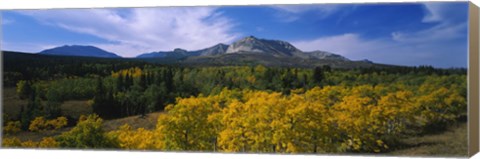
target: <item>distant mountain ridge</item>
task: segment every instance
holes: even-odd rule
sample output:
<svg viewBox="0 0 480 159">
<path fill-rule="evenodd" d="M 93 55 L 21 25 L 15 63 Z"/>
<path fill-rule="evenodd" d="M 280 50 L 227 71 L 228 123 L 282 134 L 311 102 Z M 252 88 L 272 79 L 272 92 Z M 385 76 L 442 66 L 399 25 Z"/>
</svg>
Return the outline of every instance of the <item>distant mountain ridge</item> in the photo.
<svg viewBox="0 0 480 159">
<path fill-rule="evenodd" d="M 163 51 L 147 53 L 139 55 L 135 58 L 168 58 L 166 57 L 175 58 L 180 58 L 188 56 L 188 51 L 187 51 L 183 49 L 177 48 L 172 51 Z"/>
<path fill-rule="evenodd" d="M 340 55 L 324 51 L 320 51 L 316 50 L 318 51 L 305 52 L 305 53 L 318 59 L 333 59 L 346 61 L 350 61 L 349 59 Z"/>
<path fill-rule="evenodd" d="M 276 40 L 260 39 L 253 36 L 248 36 L 234 42 L 230 45 L 223 44 L 221 43 L 208 48 L 203 49 L 194 51 L 179 52 L 173 51 L 163 51 L 147 53 L 142 54 L 137 56 L 137 58 L 186 58 L 196 56 L 216 56 L 230 54 L 259 54 L 270 55 L 274 57 L 292 57 L 304 59 L 324 59 L 339 60 L 350 61 L 349 59 L 340 55 L 327 52 L 323 51 L 304 52 L 286 41 Z"/>
<path fill-rule="evenodd" d="M 183 49 L 177 48 L 172 51 L 162 51 L 147 53 L 141 54 L 135 57 L 138 58 L 183 58 L 191 56 L 213 56 L 226 53 L 226 51 L 229 45 L 223 44 L 221 43 L 204 49 L 193 51 L 188 51 Z"/>
<path fill-rule="evenodd" d="M 70 45 L 65 45 L 63 46 L 57 47 L 49 49 L 44 50 L 40 52 L 39 53 L 39 54 L 50 55 L 73 56 L 80 56 L 91 57 L 112 58 L 122 58 L 114 53 L 109 52 L 93 46 Z"/>
<path fill-rule="evenodd" d="M 313 67 L 327 65 L 339 68 L 368 67 L 379 65 L 368 60 L 354 61 L 340 55 L 325 51 L 318 50 L 305 52 L 297 48 L 288 42 L 279 40 L 262 39 L 252 36 L 248 36 L 235 41 L 230 45 L 220 43 L 210 47 L 203 49 L 191 51 L 179 48 L 169 51 L 160 51 L 141 54 L 134 58 L 148 62 L 161 63 L 165 64 L 200 65 L 214 66 L 223 65 L 257 65 L 259 64 L 267 66 L 304 67 Z M 113 53 L 92 46 L 66 45 L 60 47 L 44 50 L 38 54 L 52 55 L 75 56 L 83 56 L 109 58 L 122 58 Z"/>
</svg>

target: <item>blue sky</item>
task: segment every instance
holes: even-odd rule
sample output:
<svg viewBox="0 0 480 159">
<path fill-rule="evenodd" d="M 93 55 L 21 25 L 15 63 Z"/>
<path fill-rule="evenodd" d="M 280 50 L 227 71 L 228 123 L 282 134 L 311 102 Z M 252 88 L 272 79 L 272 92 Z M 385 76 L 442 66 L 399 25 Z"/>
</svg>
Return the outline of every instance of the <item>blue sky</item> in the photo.
<svg viewBox="0 0 480 159">
<path fill-rule="evenodd" d="M 62 45 L 93 45 L 125 57 L 132 57 L 147 52 L 172 50 L 177 47 L 192 50 L 202 49 L 220 43 L 229 44 L 240 38 L 250 35 L 266 39 L 286 40 L 303 51 L 323 50 L 342 55 L 353 60 L 367 59 L 379 63 L 403 65 L 432 65 L 436 67 L 467 67 L 468 2 L 429 2 L 427 3 L 389 3 L 367 4 L 334 4 L 300 5 L 244 6 L 133 8 L 111 9 L 75 9 L 2 11 L 2 50 L 9 50 L 29 52 L 40 52 L 41 50 Z"/>
</svg>

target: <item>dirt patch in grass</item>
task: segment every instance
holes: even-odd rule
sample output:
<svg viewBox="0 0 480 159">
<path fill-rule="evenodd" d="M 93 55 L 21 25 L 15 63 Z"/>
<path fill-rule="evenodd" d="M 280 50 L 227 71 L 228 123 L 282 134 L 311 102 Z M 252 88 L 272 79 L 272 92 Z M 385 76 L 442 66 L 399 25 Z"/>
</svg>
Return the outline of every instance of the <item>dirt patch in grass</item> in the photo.
<svg viewBox="0 0 480 159">
<path fill-rule="evenodd" d="M 117 129 L 121 126 L 125 124 L 129 124 L 131 127 L 135 129 L 140 128 L 150 129 L 150 130 L 155 128 L 158 120 L 159 115 L 163 114 L 163 112 L 153 112 L 155 113 L 150 113 L 145 116 L 146 117 L 141 117 L 141 115 L 132 116 L 118 119 L 106 120 L 103 124 L 104 130 L 109 131 Z"/>
<path fill-rule="evenodd" d="M 19 98 L 16 93 L 16 88 L 14 87 L 10 87 L 8 88 L 3 88 L 2 100 L 2 113 L 4 113 L 8 116 L 9 120 L 17 120 L 21 110 L 21 107 L 28 105 L 28 101 Z M 66 101 L 62 103 L 61 108 L 63 116 L 69 116 L 73 118 L 78 119 L 80 115 L 85 114 L 91 114 L 92 112 L 92 107 L 87 104 L 87 100 L 69 100 L 71 101 Z"/>
<path fill-rule="evenodd" d="M 18 116 L 21 110 L 21 107 L 27 105 L 27 100 L 23 100 L 18 97 L 16 93 L 16 88 L 14 87 L 10 87 L 6 88 L 3 88 L 2 93 L 2 113 L 4 113 L 7 115 L 9 119 L 16 119 Z"/>
<path fill-rule="evenodd" d="M 3 134 L 5 135 L 1 138 L 11 138 L 15 137 L 21 140 L 22 141 L 27 141 L 29 140 L 37 142 L 41 141 L 44 137 L 53 137 L 59 135 L 64 132 L 66 132 L 72 129 L 74 127 L 65 127 L 67 128 L 63 128 L 56 130 L 51 130 L 42 132 L 38 132 L 22 131 L 15 134 Z"/>
<path fill-rule="evenodd" d="M 61 107 L 62 113 L 63 115 L 72 117 L 73 118 L 78 119 L 81 115 L 85 115 L 90 114 L 93 112 L 92 107 L 88 105 L 86 100 L 69 100 L 71 101 L 66 101 L 62 103 Z"/>
</svg>

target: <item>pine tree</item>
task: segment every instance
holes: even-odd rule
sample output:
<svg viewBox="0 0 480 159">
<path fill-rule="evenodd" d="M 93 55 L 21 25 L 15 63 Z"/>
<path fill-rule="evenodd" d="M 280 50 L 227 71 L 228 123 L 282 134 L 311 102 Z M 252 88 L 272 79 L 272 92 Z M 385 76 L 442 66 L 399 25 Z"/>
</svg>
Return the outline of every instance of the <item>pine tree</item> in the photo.
<svg viewBox="0 0 480 159">
<path fill-rule="evenodd" d="M 105 88 L 103 84 L 103 80 L 101 78 L 97 78 L 97 82 L 95 94 L 93 101 L 94 101 L 93 106 L 92 104 L 93 112 L 104 118 L 108 116 L 109 111 L 106 105 L 107 104 L 108 104 L 106 100 L 106 93 Z"/>
<path fill-rule="evenodd" d="M 170 93 L 174 91 L 173 77 L 173 73 L 171 68 L 168 68 L 164 73 L 163 77 L 164 77 L 163 81 L 165 82 L 165 85 L 168 93 Z"/>
<path fill-rule="evenodd" d="M 315 67 L 314 69 L 313 78 L 313 82 L 317 85 L 321 85 L 319 84 L 323 81 L 324 77 L 324 73 L 322 69 L 323 68 L 317 67 Z"/>
<path fill-rule="evenodd" d="M 124 84 L 125 86 L 124 77 L 121 75 L 123 74 L 119 74 L 117 78 L 116 85 L 117 92 L 118 91 L 124 91 L 124 86 L 125 88 Z"/>
<path fill-rule="evenodd" d="M 147 88 L 147 78 L 145 74 L 141 74 L 140 76 L 139 85 L 141 89 L 140 91 L 144 92 L 143 91 Z"/>
</svg>

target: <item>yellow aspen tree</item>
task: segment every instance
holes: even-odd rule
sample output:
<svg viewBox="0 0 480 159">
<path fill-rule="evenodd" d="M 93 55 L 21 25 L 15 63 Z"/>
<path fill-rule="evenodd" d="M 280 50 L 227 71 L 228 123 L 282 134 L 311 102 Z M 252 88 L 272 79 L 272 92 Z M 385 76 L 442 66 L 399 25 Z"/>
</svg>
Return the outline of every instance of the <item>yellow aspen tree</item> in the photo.
<svg viewBox="0 0 480 159">
<path fill-rule="evenodd" d="M 162 124 L 162 130 L 165 134 L 165 148 L 169 150 L 179 150 L 192 151 L 190 150 L 202 151 L 213 150 L 214 145 L 213 140 L 217 134 L 213 130 L 211 123 L 208 122 L 208 117 L 212 112 L 220 111 L 218 107 L 214 107 L 214 103 L 206 97 L 199 96 L 201 97 L 179 98 L 176 105 L 170 105 L 166 107 L 167 114 L 163 120 L 159 120 L 160 124 Z"/>
<path fill-rule="evenodd" d="M 221 121 L 224 127 L 224 129 L 220 132 L 219 137 L 219 146 L 223 151 L 228 152 L 247 152 L 249 148 L 249 144 L 250 142 L 246 135 L 252 132 L 248 132 L 248 126 L 245 120 L 250 112 L 246 108 L 245 104 L 237 100 L 233 100 L 228 106 L 228 107 L 223 110 L 223 116 Z"/>
</svg>

